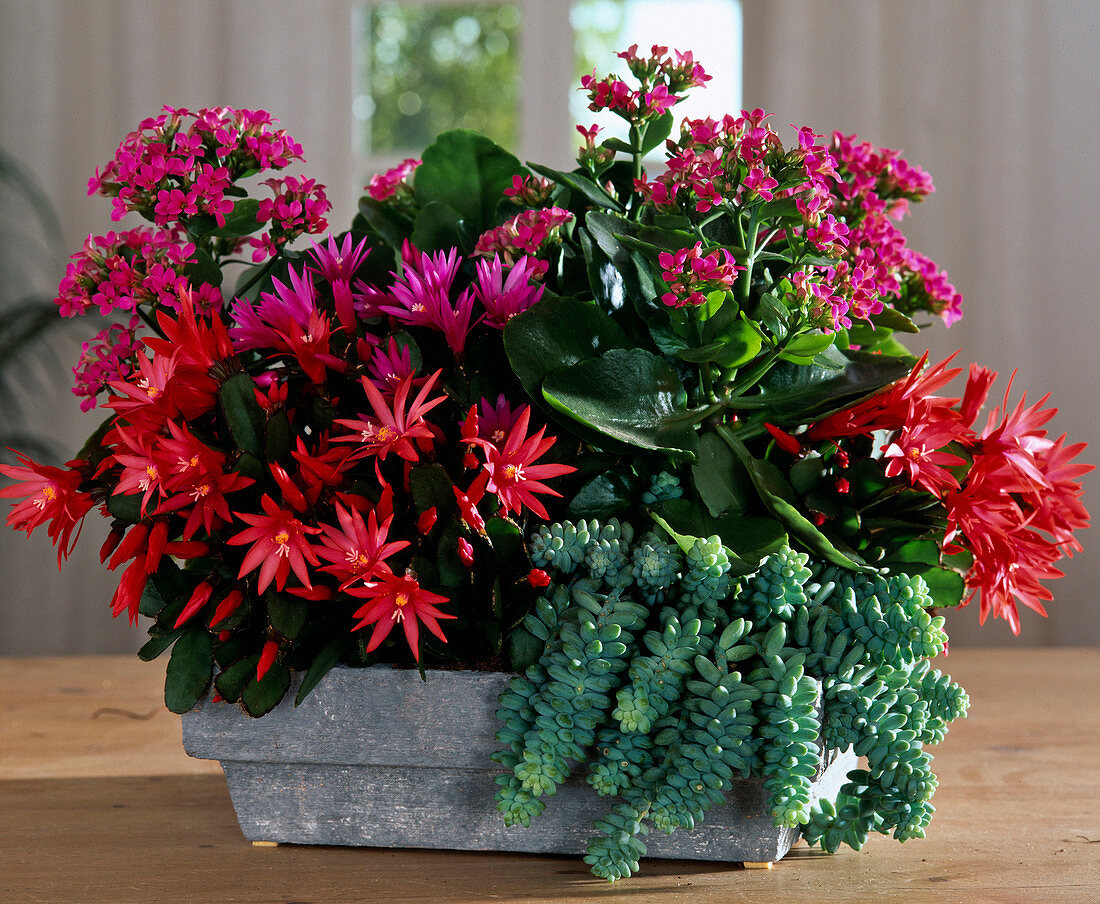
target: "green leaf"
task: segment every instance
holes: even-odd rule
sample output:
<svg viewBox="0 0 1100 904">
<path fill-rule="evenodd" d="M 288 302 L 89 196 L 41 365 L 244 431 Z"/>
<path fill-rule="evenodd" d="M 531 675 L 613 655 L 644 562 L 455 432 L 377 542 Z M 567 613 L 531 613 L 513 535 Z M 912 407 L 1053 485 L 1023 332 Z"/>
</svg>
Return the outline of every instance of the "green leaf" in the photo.
<svg viewBox="0 0 1100 904">
<path fill-rule="evenodd" d="M 493 516 L 486 521 L 486 531 L 492 544 L 493 557 L 499 567 L 512 562 L 522 552 L 523 542 L 523 535 L 518 525 L 511 521 L 499 516 Z"/>
<path fill-rule="evenodd" d="M 254 680 L 259 660 L 259 654 L 253 654 L 230 664 L 217 675 L 214 682 L 215 691 L 226 701 L 232 703 L 238 702 L 244 689 L 250 681 Z"/>
<path fill-rule="evenodd" d="M 364 195 L 359 202 L 359 211 L 368 226 L 381 238 L 399 253 L 405 240 L 409 238 L 413 229 L 413 223 L 408 217 L 394 210 L 391 206 Z"/>
<path fill-rule="evenodd" d="M 894 308 L 886 307 L 879 313 L 871 316 L 870 321 L 874 326 L 907 333 L 920 333 L 920 327 L 906 315 Z"/>
<path fill-rule="evenodd" d="M 415 508 L 419 512 L 423 512 L 433 507 L 437 508 L 437 515 L 442 516 L 452 512 L 456 506 L 453 483 L 446 470 L 439 463 L 413 468 L 409 473 L 409 484 Z"/>
<path fill-rule="evenodd" d="M 634 302 L 655 298 L 659 293 L 650 266 L 642 254 L 625 246 L 618 236 L 625 235 L 637 236 L 642 227 L 638 224 L 619 215 L 603 211 L 590 211 L 585 219 L 585 228 L 623 277 L 625 293 Z"/>
<path fill-rule="evenodd" d="M 527 166 L 533 171 L 559 184 L 564 185 L 582 195 L 599 207 L 619 212 L 624 209 L 617 199 L 609 193 L 601 186 L 582 174 L 574 172 L 570 173 L 558 171 L 551 168 L 528 162 Z"/>
<path fill-rule="evenodd" d="M 185 629 L 181 628 L 165 634 L 152 636 L 138 651 L 138 657 L 145 662 L 153 661 L 172 645 L 180 637 Z"/>
<path fill-rule="evenodd" d="M 753 458 L 743 444 L 731 435 L 723 438 L 745 466 L 765 506 L 786 529 L 791 537 L 796 540 L 812 553 L 832 563 L 848 569 L 869 572 L 874 570 L 863 563 L 854 552 L 842 549 L 827 537 L 799 511 L 794 502 L 794 492 L 778 468 L 770 462 Z M 720 434 L 729 429 L 720 427 Z"/>
<path fill-rule="evenodd" d="M 243 371 L 228 378 L 219 389 L 219 399 L 224 416 L 234 440 L 241 449 L 250 453 L 261 459 L 265 451 L 265 431 L 266 419 L 262 409 L 256 399 L 252 377 Z"/>
<path fill-rule="evenodd" d="M 784 346 L 784 350 L 780 357 L 785 360 L 798 364 L 810 364 L 814 358 L 834 344 L 836 334 L 806 333 L 798 336 Z"/>
<path fill-rule="evenodd" d="M 593 478 L 583 485 L 570 502 L 568 508 L 568 516 L 572 519 L 588 519 L 593 518 L 603 521 L 615 516 L 620 516 L 631 507 L 637 494 L 634 482 L 629 475 L 619 470 L 610 470 Z"/>
<path fill-rule="evenodd" d="M 497 206 L 505 190 L 511 187 L 513 175 L 524 175 L 524 169 L 518 159 L 488 139 L 470 130 L 455 130 L 443 133 L 423 152 L 421 165 L 417 169 L 415 179 L 415 196 L 422 208 L 436 201 L 455 209 L 476 235 L 494 226 Z"/>
<path fill-rule="evenodd" d="M 317 654 L 303 678 L 296 695 L 294 705 L 298 706 L 340 660 L 344 653 L 354 640 L 349 633 L 332 639 Z"/>
<path fill-rule="evenodd" d="M 425 205 L 416 216 L 410 242 L 423 252 L 433 252 L 450 249 L 460 245 L 460 231 L 463 220 L 461 213 L 449 204 L 434 201 Z"/>
<path fill-rule="evenodd" d="M 143 497 L 141 492 L 132 494 L 115 493 L 107 498 L 107 509 L 113 518 L 132 524 L 137 524 L 143 519 L 141 510 Z M 150 501 L 154 504 L 148 509 L 151 510 L 156 507 L 155 497 Z"/>
<path fill-rule="evenodd" d="M 458 541 L 463 531 L 458 519 L 454 518 L 450 520 L 444 528 L 440 537 L 436 562 L 440 581 L 445 587 L 452 588 L 458 587 L 468 580 L 469 571 L 459 558 L 458 547 Z"/>
<path fill-rule="evenodd" d="M 745 491 L 751 489 L 745 470 L 722 439 L 712 432 L 700 435 L 698 456 L 692 467 L 692 476 L 699 495 L 711 515 L 716 518 L 724 513 L 741 514 L 745 509 Z"/>
<path fill-rule="evenodd" d="M 291 449 L 291 432 L 287 413 L 285 409 L 277 411 L 267 422 L 265 446 L 266 457 L 269 462 L 283 462 L 289 457 Z"/>
<path fill-rule="evenodd" d="M 857 352 L 842 353 L 833 346 L 826 351 L 844 365 L 840 371 L 818 365 L 801 366 L 783 362 L 776 365 L 760 383 L 761 393 L 749 399 L 752 407 L 769 408 L 779 420 L 803 422 L 820 418 L 831 412 L 847 406 L 904 376 L 910 369 L 910 365 L 901 359 L 877 355 L 865 356 Z"/>
<path fill-rule="evenodd" d="M 522 673 L 530 666 L 538 662 L 545 648 L 545 642 L 536 637 L 525 628 L 519 627 L 508 636 L 508 644 L 509 656 L 512 670 Z"/>
<path fill-rule="evenodd" d="M 185 594 L 190 594 L 193 588 L 184 576 L 178 565 L 168 557 L 163 557 L 158 569 L 147 581 L 139 605 L 139 614 L 155 618 L 170 604 Z"/>
<path fill-rule="evenodd" d="M 265 595 L 269 623 L 274 630 L 289 640 L 294 640 L 298 635 L 305 624 L 309 614 L 309 606 L 306 601 L 293 596 L 281 593 L 273 589 L 269 589 Z"/>
<path fill-rule="evenodd" d="M 176 642 L 167 667 L 165 683 L 165 704 L 170 711 L 180 714 L 190 711 L 199 701 L 210 685 L 213 662 L 213 655 L 211 637 L 205 629 L 194 629 L 182 634 Z"/>
<path fill-rule="evenodd" d="M 640 150 L 641 155 L 644 156 L 662 144 L 670 134 L 674 121 L 674 115 L 670 109 L 648 124 L 644 139 L 641 143 Z"/>
<path fill-rule="evenodd" d="M 552 373 L 579 362 L 596 357 L 609 349 L 632 347 L 627 335 L 609 316 L 593 304 L 570 298 L 548 297 L 510 320 L 504 330 L 504 345 L 511 367 L 531 397 L 540 400 L 542 381 Z"/>
<path fill-rule="evenodd" d="M 231 212 L 225 216 L 225 225 L 219 226 L 216 218 L 208 214 L 202 214 L 188 218 L 186 225 L 187 231 L 195 237 L 210 236 L 226 238 L 250 235 L 263 227 L 264 223 L 258 219 L 259 200 L 251 198 L 245 198 L 236 202 Z"/>
<path fill-rule="evenodd" d="M 781 549 L 789 538 L 780 523 L 773 518 L 728 514 L 715 518 L 694 502 L 685 499 L 664 502 L 652 507 L 651 514 L 686 552 L 696 539 L 717 535 L 730 554 L 732 575 L 753 573 L 767 556 Z"/>
<path fill-rule="evenodd" d="M 553 373 L 543 381 L 543 396 L 554 408 L 605 435 L 639 448 L 684 453 L 693 457 L 699 446 L 691 414 L 686 410 L 686 393 L 679 379 L 663 359 L 643 349 L 613 349 L 596 358 L 582 361 Z"/>
<path fill-rule="evenodd" d="M 186 265 L 183 272 L 191 283 L 196 285 L 204 283 L 214 286 L 221 286 L 223 275 L 221 270 L 210 254 L 197 246 L 193 252 L 194 262 Z"/>
<path fill-rule="evenodd" d="M 282 700 L 290 686 L 291 678 L 289 670 L 281 662 L 274 662 L 261 681 L 252 681 L 246 686 L 241 695 L 241 701 L 250 716 L 259 717 L 267 714 Z"/>
</svg>

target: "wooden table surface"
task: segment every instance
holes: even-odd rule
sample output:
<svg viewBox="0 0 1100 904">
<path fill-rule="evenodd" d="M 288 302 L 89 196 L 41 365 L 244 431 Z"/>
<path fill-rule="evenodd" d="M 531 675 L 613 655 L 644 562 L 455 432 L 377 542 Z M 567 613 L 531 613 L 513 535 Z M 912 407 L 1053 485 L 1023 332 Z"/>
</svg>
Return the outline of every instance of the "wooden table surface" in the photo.
<svg viewBox="0 0 1100 904">
<path fill-rule="evenodd" d="M 963 650 L 939 664 L 971 693 L 971 713 L 934 752 L 941 784 L 935 800 L 938 810 L 927 839 L 901 843 L 876 835 L 862 851 L 823 855 L 800 844 L 770 872 L 731 865 L 647 860 L 638 876 L 612 885 L 593 878 L 578 858 L 288 846 L 252 847 L 240 835 L 218 765 L 185 757 L 180 746 L 179 720 L 160 701 L 164 663 L 147 664 L 128 658 L 0 659 L 0 903 L 53 904 L 215 902 L 219 904 L 351 904 L 355 902 L 617 902 L 780 902 L 784 904 L 906 901 L 940 904 L 1100 903 L 1100 650 Z"/>
</svg>

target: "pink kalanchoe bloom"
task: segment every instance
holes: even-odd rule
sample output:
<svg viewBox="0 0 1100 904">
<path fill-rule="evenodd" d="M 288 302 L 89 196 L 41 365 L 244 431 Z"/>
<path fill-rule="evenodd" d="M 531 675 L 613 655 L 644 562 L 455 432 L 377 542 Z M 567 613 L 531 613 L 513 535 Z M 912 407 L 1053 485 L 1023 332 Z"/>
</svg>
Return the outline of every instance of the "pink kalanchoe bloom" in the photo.
<svg viewBox="0 0 1100 904">
<path fill-rule="evenodd" d="M 383 201 L 393 196 L 398 192 L 399 188 L 408 189 L 408 181 L 420 164 L 420 160 L 409 158 L 386 172 L 372 177 L 366 189 L 371 198 L 377 201 Z"/>
<path fill-rule="evenodd" d="M 498 254 L 503 261 L 511 266 L 522 253 L 534 257 L 545 246 L 559 241 L 562 228 L 574 220 L 573 213 L 561 208 L 551 207 L 537 210 L 523 211 L 500 226 L 490 230 L 480 236 L 475 246 L 475 254 L 485 257 Z M 543 275 L 549 264 L 538 262 Z"/>
<path fill-rule="evenodd" d="M 541 277 L 543 271 L 539 262 L 525 255 L 518 260 L 504 277 L 504 267 L 498 255 L 494 255 L 492 261 L 482 260 L 477 262 L 477 283 L 474 289 L 475 295 L 487 311 L 483 321 L 487 325 L 502 331 L 508 320 L 532 306 L 541 299 L 545 287 L 531 285 L 532 281 Z"/>
<path fill-rule="evenodd" d="M 6 520 L 7 525 L 17 530 L 24 530 L 29 536 L 40 524 L 48 524 L 47 533 L 58 551 L 58 564 L 69 555 L 76 539 L 73 535 L 74 529 L 79 534 L 79 527 L 93 506 L 92 497 L 78 489 L 84 478 L 78 467 L 84 462 L 72 461 L 64 469 L 40 464 L 17 452 L 21 466 L 0 465 L 0 473 L 20 482 L 0 489 L 0 498 L 19 499 L 23 501 L 14 504 Z"/>
<path fill-rule="evenodd" d="M 531 410 L 528 405 L 520 414 L 501 447 L 484 440 L 477 441 L 486 454 L 485 472 L 490 477 L 485 489 L 497 496 L 505 514 L 512 512 L 519 514 L 526 508 L 542 519 L 548 518 L 548 513 L 535 494 L 561 496 L 541 481 L 573 472 L 577 468 L 563 464 L 535 464 L 557 441 L 552 437 L 544 437 L 545 426 L 531 436 L 527 436 Z"/>
<path fill-rule="evenodd" d="M 717 290 L 728 290 L 732 286 L 739 268 L 727 250 L 720 249 L 704 256 L 701 242 L 697 242 L 693 248 L 685 248 L 674 252 L 660 252 L 659 263 L 663 270 L 662 275 L 670 290 L 662 295 L 662 301 L 669 307 L 697 306 L 703 304 L 707 293 Z"/>
<path fill-rule="evenodd" d="M 350 594 L 369 601 L 353 614 L 359 621 L 352 630 L 357 630 L 373 624 L 374 629 L 367 645 L 367 652 L 373 651 L 387 638 L 395 625 L 401 623 L 409 647 L 415 658 L 419 662 L 419 626 L 422 622 L 434 635 L 446 643 L 446 639 L 438 623 L 439 619 L 452 619 L 456 617 L 442 612 L 437 605 L 450 601 L 447 597 L 422 589 L 415 577 L 408 574 L 401 576 L 384 574 L 365 586 L 348 588 Z"/>
<path fill-rule="evenodd" d="M 411 544 L 405 540 L 388 542 L 388 534 L 393 517 L 385 519 L 379 526 L 376 512 L 371 510 L 366 523 L 358 510 L 345 508 L 338 501 L 335 505 L 339 528 L 322 523 L 321 546 L 313 547 L 317 555 L 331 563 L 321 567 L 322 571 L 333 574 L 340 583 L 340 591 L 358 582 L 368 583 L 377 575 L 393 572 L 385 560 Z"/>
<path fill-rule="evenodd" d="M 312 584 L 307 564 L 316 566 L 320 563 L 307 540 L 308 535 L 321 533 L 320 528 L 309 527 L 294 517 L 293 512 L 284 510 L 265 493 L 260 502 L 265 514 L 259 515 L 238 512 L 237 517 L 251 526 L 228 539 L 230 545 L 252 544 L 242 562 L 237 579 L 259 568 L 258 592 L 262 594 L 273 581 L 279 591 L 283 590 L 291 570 L 306 588 L 311 588 Z"/>
<path fill-rule="evenodd" d="M 336 437 L 334 442 L 361 443 L 360 455 L 376 455 L 382 461 L 391 450 L 406 461 L 416 462 L 420 458 L 413 441 L 432 443 L 435 434 L 424 419 L 425 414 L 448 398 L 445 394 L 431 399 L 427 398 L 441 372 L 437 371 L 428 378 L 411 404 L 408 399 L 413 383 L 411 376 L 402 381 L 394 392 L 391 408 L 376 387 L 366 378 L 361 378 L 361 384 L 373 410 L 373 417 L 362 415 L 357 419 L 336 419 L 335 422 L 353 431 L 353 435 Z"/>
</svg>

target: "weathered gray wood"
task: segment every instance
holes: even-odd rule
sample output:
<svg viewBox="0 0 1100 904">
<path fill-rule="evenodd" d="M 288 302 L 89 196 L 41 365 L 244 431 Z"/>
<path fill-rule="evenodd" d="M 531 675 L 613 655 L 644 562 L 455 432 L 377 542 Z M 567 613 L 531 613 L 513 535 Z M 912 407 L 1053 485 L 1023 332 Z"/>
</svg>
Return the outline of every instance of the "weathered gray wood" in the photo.
<svg viewBox="0 0 1100 904">
<path fill-rule="evenodd" d="M 297 709 L 291 696 L 261 720 L 250 719 L 235 706 L 207 701 L 183 718 L 184 747 L 191 756 L 221 760 L 242 831 L 247 839 L 296 843 L 582 854 L 594 820 L 609 811 L 612 801 L 600 798 L 576 776 L 549 799 L 546 811 L 529 827 L 505 827 L 495 805 L 496 776 L 502 772 L 489 761 L 495 742 L 497 697 L 508 686 L 509 674 L 433 671 L 426 685 L 415 671 L 379 667 L 363 670 L 335 668 Z M 690 832 L 653 833 L 645 840 L 650 856 L 723 861 L 773 861 L 781 858 L 797 838 L 797 830 L 773 828 L 765 809 L 767 797 L 759 780 L 737 781 L 724 806 L 711 808 L 704 823 Z M 815 795 L 834 797 L 856 759 L 852 753 L 830 753 L 815 786 Z"/>
</svg>

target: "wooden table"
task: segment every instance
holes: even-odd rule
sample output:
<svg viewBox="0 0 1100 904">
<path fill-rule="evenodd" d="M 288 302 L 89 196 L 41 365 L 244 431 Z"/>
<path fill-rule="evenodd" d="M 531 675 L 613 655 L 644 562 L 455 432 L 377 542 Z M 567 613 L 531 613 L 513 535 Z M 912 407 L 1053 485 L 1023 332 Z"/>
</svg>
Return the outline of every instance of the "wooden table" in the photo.
<svg viewBox="0 0 1100 904">
<path fill-rule="evenodd" d="M 110 904 L 187 902 L 312 904 L 366 902 L 611 901 L 648 902 L 929 902 L 933 904 L 1100 903 L 1100 650 L 956 650 L 943 665 L 971 693 L 971 713 L 935 752 L 941 784 L 935 800 L 938 810 L 927 839 L 904 844 L 876 835 L 862 851 L 823 855 L 800 844 L 772 871 L 745 870 L 738 866 L 649 860 L 637 877 L 611 885 L 591 877 L 582 862 L 573 858 L 363 849 L 250 846 L 239 832 L 220 770 L 215 763 L 190 760 L 181 752 L 178 720 L 161 703 L 162 666 L 128 658 L 0 659 L 0 903 Z"/>
</svg>

